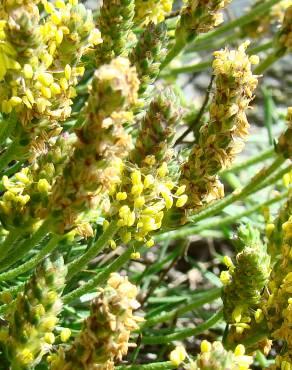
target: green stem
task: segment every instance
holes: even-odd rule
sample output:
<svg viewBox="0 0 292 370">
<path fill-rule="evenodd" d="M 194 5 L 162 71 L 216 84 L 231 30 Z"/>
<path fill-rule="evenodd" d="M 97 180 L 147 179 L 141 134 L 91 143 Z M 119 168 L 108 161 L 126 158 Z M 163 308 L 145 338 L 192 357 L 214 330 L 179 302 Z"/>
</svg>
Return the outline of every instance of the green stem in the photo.
<svg viewBox="0 0 292 370">
<path fill-rule="evenodd" d="M 175 44 L 174 45 L 170 50 L 166 56 L 164 61 L 161 63 L 160 70 L 163 70 L 174 58 L 180 54 L 184 47 L 185 47 L 186 43 L 184 40 L 176 40 Z M 194 39 L 195 35 L 194 37 L 191 39 Z"/>
<path fill-rule="evenodd" d="M 259 75 L 260 75 L 264 72 L 274 63 L 279 59 L 280 59 L 280 56 L 276 55 L 278 54 L 274 52 L 273 53 L 269 55 L 254 69 L 253 73 Z"/>
<path fill-rule="evenodd" d="M 178 340 L 182 340 L 192 336 L 196 336 L 200 334 L 210 328 L 223 319 L 223 311 L 221 308 L 220 310 L 203 323 L 194 328 L 190 328 L 184 329 L 178 331 L 167 335 L 157 336 L 148 336 L 142 337 L 142 343 L 147 344 L 163 344 Z"/>
<path fill-rule="evenodd" d="M 15 114 L 11 114 L 8 119 L 2 119 L 2 121 L 0 123 L 0 145 L 2 145 L 10 135 L 12 131 L 13 131 L 16 124 L 16 119 Z"/>
<path fill-rule="evenodd" d="M 20 234 L 18 230 L 11 230 L 7 236 L 6 237 L 4 241 L 0 246 L 0 261 L 2 261 L 6 256 L 9 251 L 10 249 L 11 251 L 12 247 L 20 237 L 21 234 Z"/>
<path fill-rule="evenodd" d="M 161 362 L 146 364 L 143 365 L 139 364 L 140 365 L 118 366 L 114 368 L 117 370 L 160 370 L 177 369 L 177 366 L 171 365 L 173 364 L 169 361 L 165 362 Z"/>
<path fill-rule="evenodd" d="M 173 310 L 167 313 L 164 313 L 150 319 L 146 319 L 145 323 L 141 327 L 143 328 L 156 325 L 156 324 L 168 321 L 180 316 L 195 309 L 220 297 L 221 295 L 221 288 L 214 288 L 204 292 L 195 294 L 190 300 L 189 302 L 183 302 L 184 306 Z"/>
<path fill-rule="evenodd" d="M 99 238 L 96 243 L 89 248 L 87 252 L 73 262 L 69 264 L 68 269 L 67 279 L 70 280 L 74 275 L 82 270 L 90 261 L 108 245 L 109 240 L 111 240 L 114 236 L 118 230 L 119 228 L 117 225 L 117 221 L 112 221 L 106 230 Z"/>
<path fill-rule="evenodd" d="M 263 203 L 258 204 L 244 211 L 231 216 L 227 216 L 223 218 L 218 218 L 213 221 L 209 221 L 197 226 L 187 227 L 183 227 L 178 230 L 176 230 L 161 234 L 156 236 L 155 239 L 156 242 L 160 242 L 166 240 L 178 239 L 193 235 L 199 234 L 202 231 L 208 229 L 212 229 L 216 227 L 221 227 L 226 226 L 232 224 L 237 221 L 244 217 L 248 216 L 262 208 L 269 206 L 284 199 L 288 196 L 289 192 L 290 191 L 286 191 L 279 195 Z M 192 221 L 191 217 L 189 221 Z"/>
<path fill-rule="evenodd" d="M 74 300 L 87 293 L 96 287 L 105 282 L 111 273 L 116 271 L 120 268 L 129 260 L 131 255 L 135 249 L 133 246 L 129 246 L 123 254 L 122 254 L 107 267 L 103 271 L 83 285 L 75 290 L 67 294 L 63 298 L 63 302 L 66 304 Z"/>
<path fill-rule="evenodd" d="M 15 145 L 16 144 L 12 142 L 7 148 L 4 153 L 3 152 L 0 156 L 0 172 L 2 172 L 12 160 L 18 159 L 19 152 L 19 147 Z"/>
<path fill-rule="evenodd" d="M 259 190 L 269 185 L 268 177 L 285 162 L 285 158 L 279 155 L 271 165 L 263 169 L 255 176 L 251 180 L 247 185 L 240 190 L 236 190 L 232 193 L 224 198 L 225 199 L 220 200 L 215 203 L 208 206 L 204 209 L 196 214 L 191 218 L 192 222 L 197 222 L 208 217 L 215 215 L 224 208 L 238 200 L 243 199 L 255 191 L 255 189 Z"/>
<path fill-rule="evenodd" d="M 251 158 L 247 160 L 237 164 L 225 170 L 221 171 L 219 175 L 223 175 L 230 172 L 237 172 L 249 167 L 253 165 L 263 161 L 269 158 L 274 157 L 272 156 L 276 153 L 275 152 L 274 148 L 271 148 L 267 150 L 258 155 Z"/>
<path fill-rule="evenodd" d="M 32 249 L 50 232 L 51 228 L 52 220 L 47 218 L 35 233 L 31 235 L 31 237 L 22 241 L 0 264 L 0 270 L 6 269 L 19 260 Z"/>
<path fill-rule="evenodd" d="M 58 244 L 63 237 L 64 236 L 57 235 L 52 237 L 52 238 L 44 248 L 34 257 L 25 263 L 18 267 L 7 272 L 0 274 L 0 281 L 6 281 L 10 280 L 31 269 L 38 265 L 38 264 L 44 257 L 52 252 L 58 245 Z"/>
</svg>

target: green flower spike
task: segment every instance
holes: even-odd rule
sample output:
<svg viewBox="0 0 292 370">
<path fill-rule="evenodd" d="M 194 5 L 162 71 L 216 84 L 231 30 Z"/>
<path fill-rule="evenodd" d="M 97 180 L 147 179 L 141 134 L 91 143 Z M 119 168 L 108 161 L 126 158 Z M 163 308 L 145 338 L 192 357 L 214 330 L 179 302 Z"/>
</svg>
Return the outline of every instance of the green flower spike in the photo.
<svg viewBox="0 0 292 370">
<path fill-rule="evenodd" d="M 221 281 L 225 284 L 222 297 L 224 304 L 224 315 L 227 322 L 234 325 L 237 333 L 241 333 L 245 329 L 249 329 L 253 311 L 257 309 L 260 302 L 263 291 L 268 282 L 270 271 L 270 258 L 267 253 L 266 246 L 261 241 L 259 231 L 249 226 L 241 226 L 238 230 L 238 239 L 236 242 L 239 252 L 236 256 L 234 264 L 229 257 L 225 257 L 225 262 L 229 269 L 221 273 Z"/>
<path fill-rule="evenodd" d="M 115 57 L 122 56 L 126 57 L 128 54 L 128 47 L 130 31 L 133 25 L 134 9 L 135 4 L 134 0 L 105 0 L 100 10 L 100 14 L 97 20 L 97 26 L 101 33 L 103 43 L 97 46 L 96 51 L 96 59 L 97 67 L 103 64 L 108 63 Z"/>
<path fill-rule="evenodd" d="M 139 94 L 145 93 L 149 85 L 151 85 L 156 79 L 158 75 L 161 63 L 165 56 L 168 39 L 167 38 L 167 28 L 165 23 L 160 23 L 156 25 L 152 22 L 150 22 L 140 37 L 135 47 L 129 56 L 130 61 L 136 68 L 140 83 Z"/>
<path fill-rule="evenodd" d="M 18 295 L 16 301 L 7 317 L 9 324 L 7 328 L 2 329 L 1 336 L 1 341 L 11 365 L 11 369 L 16 370 L 26 370 L 33 369 L 41 360 L 44 355 L 50 351 L 54 342 L 54 336 L 53 331 L 58 321 L 57 317 L 62 307 L 62 303 L 60 296 L 65 284 L 65 278 L 67 271 L 62 257 L 59 256 L 45 259 L 37 268 L 35 272 L 25 286 L 24 291 Z"/>
<path fill-rule="evenodd" d="M 90 370 L 94 369 L 101 370 L 110 370 L 114 369 L 114 363 L 121 360 L 124 355 L 128 352 L 130 333 L 138 328 L 138 323 L 144 319 L 133 315 L 133 310 L 139 307 L 136 297 L 138 292 L 136 286 L 130 283 L 127 278 L 115 273 L 110 276 L 105 289 L 100 289 L 97 297 L 92 303 L 90 316 L 85 320 L 82 331 L 79 334 L 70 348 L 61 348 L 59 352 L 49 358 L 51 365 L 50 370 Z"/>
</svg>

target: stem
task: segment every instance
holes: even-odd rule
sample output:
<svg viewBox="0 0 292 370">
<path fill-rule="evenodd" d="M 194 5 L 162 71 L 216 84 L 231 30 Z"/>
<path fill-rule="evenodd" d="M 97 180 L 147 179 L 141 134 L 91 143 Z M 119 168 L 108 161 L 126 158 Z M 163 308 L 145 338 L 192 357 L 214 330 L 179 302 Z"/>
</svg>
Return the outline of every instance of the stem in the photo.
<svg viewBox="0 0 292 370">
<path fill-rule="evenodd" d="M 165 362 L 160 362 L 147 364 L 141 365 L 142 364 L 136 365 L 132 365 L 126 366 L 123 365 L 115 367 L 116 370 L 162 370 L 173 369 L 177 369 L 177 366 L 171 365 L 173 364 L 169 361 Z"/>
<path fill-rule="evenodd" d="M 108 243 L 110 239 L 112 239 L 114 235 L 115 235 L 119 228 L 117 225 L 117 221 L 112 221 L 106 230 L 99 238 L 96 243 L 89 248 L 87 252 L 73 262 L 69 264 L 68 269 L 67 279 L 69 280 L 77 273 L 85 267 L 97 254 L 101 252 Z"/>
<path fill-rule="evenodd" d="M 8 119 L 2 119 L 1 123 L 0 124 L 0 145 L 4 143 L 9 136 L 13 130 L 16 124 L 16 118 L 14 114 L 11 114 Z"/>
<path fill-rule="evenodd" d="M 186 65 L 181 67 L 175 68 L 170 69 L 168 73 L 168 70 L 167 73 L 160 75 L 163 77 L 170 76 L 175 76 L 181 73 L 194 73 L 199 72 L 212 67 L 212 61 L 207 61 L 205 62 L 197 63 Z"/>
<path fill-rule="evenodd" d="M 206 207 L 201 211 L 200 211 L 192 217 L 192 222 L 197 222 L 201 220 L 214 215 L 229 205 L 233 203 L 238 200 L 245 198 L 253 192 L 255 192 L 255 189 L 259 190 L 271 184 L 270 183 L 268 177 L 272 173 L 277 169 L 284 163 L 285 159 L 281 156 L 278 156 L 275 160 L 269 167 L 264 168 L 255 176 L 251 180 L 247 185 L 240 190 L 235 191 L 221 200 L 217 201 L 217 202 Z"/>
<path fill-rule="evenodd" d="M 34 257 L 25 263 L 18 267 L 7 272 L 0 274 L 0 281 L 6 281 L 10 280 L 27 271 L 34 268 L 45 256 L 49 254 L 57 247 L 59 242 L 63 237 L 63 236 L 58 235 L 53 237 L 43 249 Z"/>
<path fill-rule="evenodd" d="M 12 247 L 20 237 L 20 232 L 19 234 L 18 230 L 11 230 L 7 236 L 6 237 L 4 241 L 0 246 L 0 261 L 4 259 L 9 251 L 10 249 L 11 251 Z"/>
<path fill-rule="evenodd" d="M 268 55 L 266 59 L 265 59 L 255 68 L 253 73 L 259 75 L 260 75 L 264 72 L 274 63 L 281 58 L 276 54 L 278 53 L 273 52 L 272 54 Z"/>
<path fill-rule="evenodd" d="M 116 271 L 120 268 L 129 260 L 131 255 L 134 250 L 133 246 L 127 248 L 123 254 L 122 254 L 100 273 L 95 277 L 91 279 L 86 283 L 80 287 L 73 291 L 67 294 L 63 298 L 63 302 L 66 304 L 76 299 L 90 291 L 97 286 L 105 282 L 111 273 Z"/>
<path fill-rule="evenodd" d="M 187 43 L 182 40 L 176 40 L 175 44 L 174 45 L 170 50 L 166 56 L 164 61 L 161 63 L 160 70 L 162 70 L 177 56 L 178 56 L 185 46 L 186 44 Z"/>
<path fill-rule="evenodd" d="M 13 264 L 19 260 L 32 249 L 50 232 L 52 220 L 49 217 L 48 219 L 43 222 L 43 223 L 35 233 L 31 235 L 31 237 L 22 241 L 12 252 L 12 253 L 7 256 L 0 265 L 0 270 L 2 270 L 9 267 Z"/>
<path fill-rule="evenodd" d="M 220 172 L 219 175 L 225 175 L 226 173 L 233 172 L 237 172 L 242 170 L 269 158 L 273 156 L 275 153 L 274 147 L 269 149 L 256 156 L 252 157 L 252 158 L 237 164 L 227 169 Z"/>
<path fill-rule="evenodd" d="M 5 152 L 0 155 L 0 172 L 2 172 L 12 160 L 14 160 L 18 158 L 18 154 L 20 153 L 19 146 L 15 145 L 16 144 L 12 142 L 7 148 Z"/>
<path fill-rule="evenodd" d="M 278 196 L 271 199 L 263 203 L 258 204 L 240 213 L 222 218 L 217 219 L 213 221 L 209 221 L 200 225 L 191 227 L 184 227 L 179 230 L 176 230 L 161 234 L 156 236 L 155 239 L 156 242 L 160 242 L 166 240 L 178 239 L 186 237 L 191 235 L 195 235 L 199 233 L 203 230 L 210 229 L 217 227 L 221 227 L 229 225 L 235 222 L 244 217 L 248 216 L 262 208 L 270 205 L 280 201 L 286 198 L 289 194 L 289 190 L 288 190 Z"/>
<path fill-rule="evenodd" d="M 164 322 L 171 320 L 197 308 L 218 298 L 221 296 L 221 288 L 214 288 L 204 292 L 195 294 L 190 300 L 189 303 L 185 302 L 183 307 L 178 308 L 171 311 L 146 320 L 145 323 L 141 327 L 143 328 L 156 325 L 156 324 Z"/>
<path fill-rule="evenodd" d="M 221 308 L 218 312 L 211 316 L 208 320 L 194 328 L 189 328 L 181 330 L 178 331 L 167 335 L 157 336 L 146 336 L 142 338 L 142 343 L 147 344 L 163 344 L 171 342 L 177 340 L 182 340 L 189 337 L 198 335 L 215 325 L 218 322 L 222 320 L 223 316 L 223 311 Z"/>
</svg>

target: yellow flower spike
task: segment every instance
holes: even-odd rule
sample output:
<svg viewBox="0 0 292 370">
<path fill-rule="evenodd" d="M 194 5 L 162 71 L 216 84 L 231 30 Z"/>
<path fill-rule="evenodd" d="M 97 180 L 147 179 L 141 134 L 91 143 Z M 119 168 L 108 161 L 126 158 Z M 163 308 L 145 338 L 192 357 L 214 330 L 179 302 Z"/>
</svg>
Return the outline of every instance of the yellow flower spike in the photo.
<svg viewBox="0 0 292 370">
<path fill-rule="evenodd" d="M 151 187 L 155 182 L 155 180 L 153 176 L 151 175 L 147 175 L 144 180 L 144 185 L 145 189 L 147 189 Z"/>
<path fill-rule="evenodd" d="M 188 196 L 185 194 L 182 195 L 177 199 L 176 204 L 177 207 L 183 207 L 186 203 L 188 199 Z"/>
<path fill-rule="evenodd" d="M 231 276 L 229 272 L 230 271 L 222 271 L 220 275 L 220 280 L 224 286 L 225 285 L 226 285 L 230 283 L 231 281 Z"/>
<path fill-rule="evenodd" d="M 127 193 L 125 192 L 118 192 L 116 195 L 116 200 L 121 201 L 125 200 L 126 198 L 127 200 Z"/>
<path fill-rule="evenodd" d="M 168 174 L 168 170 L 167 163 L 165 162 L 163 162 L 161 166 L 158 168 L 157 172 L 158 176 L 162 177 L 162 178 L 166 176 Z"/>
<path fill-rule="evenodd" d="M 172 351 L 171 352 L 169 356 L 170 361 L 172 364 L 173 365 L 177 367 L 184 361 L 187 355 L 185 348 L 182 346 L 178 346 Z"/>
<path fill-rule="evenodd" d="M 53 76 L 49 73 L 45 72 L 43 72 L 38 75 L 38 81 L 45 86 L 49 87 L 54 81 L 54 80 Z"/>
<path fill-rule="evenodd" d="M 60 340 L 64 343 L 68 341 L 71 335 L 71 330 L 68 328 L 63 328 L 61 331 L 60 336 Z"/>
<path fill-rule="evenodd" d="M 25 64 L 23 67 L 23 73 L 25 78 L 27 79 L 31 79 L 33 76 L 33 69 L 31 65 L 29 64 Z"/>
<path fill-rule="evenodd" d="M 67 80 L 70 80 L 72 72 L 72 69 L 70 65 L 68 64 L 65 66 L 64 73 Z"/>
<path fill-rule="evenodd" d="M 204 353 L 210 352 L 212 348 L 212 346 L 210 342 L 206 340 L 203 340 L 200 345 L 201 352 Z"/>
<path fill-rule="evenodd" d="M 140 259 L 141 256 L 139 252 L 133 252 L 131 255 L 131 259 Z"/>
<path fill-rule="evenodd" d="M 44 338 L 45 342 L 49 344 L 53 344 L 55 341 L 55 337 L 53 333 L 47 332 L 49 333 L 45 333 Z"/>
<path fill-rule="evenodd" d="M 145 203 L 145 199 L 144 196 L 140 196 L 136 198 L 135 197 L 134 203 L 134 207 L 137 208 L 142 208 Z"/>
<path fill-rule="evenodd" d="M 114 240 L 110 240 L 109 243 L 109 244 L 112 250 L 113 248 L 113 250 L 116 249 L 117 246 L 115 241 Z"/>
<path fill-rule="evenodd" d="M 24 365 L 28 365 L 32 363 L 34 361 L 34 357 L 32 353 L 29 349 L 25 348 L 17 355 L 17 356 L 22 364 Z"/>
</svg>

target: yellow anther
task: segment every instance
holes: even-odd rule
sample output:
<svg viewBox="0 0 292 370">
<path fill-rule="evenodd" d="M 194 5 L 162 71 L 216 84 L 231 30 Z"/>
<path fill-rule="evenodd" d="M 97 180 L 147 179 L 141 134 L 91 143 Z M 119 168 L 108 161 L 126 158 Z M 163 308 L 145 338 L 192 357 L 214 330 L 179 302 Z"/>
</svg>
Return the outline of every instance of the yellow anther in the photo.
<svg viewBox="0 0 292 370">
<path fill-rule="evenodd" d="M 272 223 L 268 223 L 266 226 L 266 233 L 268 237 L 271 235 L 275 228 L 275 225 Z"/>
<path fill-rule="evenodd" d="M 41 90 L 42 94 L 45 98 L 50 99 L 52 95 L 51 90 L 49 87 L 43 86 L 42 85 Z"/>
<path fill-rule="evenodd" d="M 62 42 L 63 40 L 63 33 L 62 29 L 58 29 L 55 35 L 56 42 L 59 46 Z"/>
<path fill-rule="evenodd" d="M 103 223 L 103 230 L 105 231 L 108 227 L 110 223 L 108 222 L 110 221 L 104 220 Z"/>
<path fill-rule="evenodd" d="M 146 245 L 149 249 L 150 248 L 153 246 L 155 245 L 153 244 L 155 244 L 153 239 L 149 239 L 146 243 Z"/>
<path fill-rule="evenodd" d="M 54 81 L 54 80 L 53 76 L 49 73 L 45 72 L 43 72 L 38 75 L 38 81 L 45 86 L 49 87 Z"/>
<path fill-rule="evenodd" d="M 67 342 L 69 339 L 71 335 L 71 330 L 69 328 L 66 328 L 62 329 L 60 334 L 60 338 L 62 342 Z"/>
<path fill-rule="evenodd" d="M 121 239 L 123 243 L 127 244 L 130 240 L 131 242 L 132 236 L 131 232 L 124 232 L 120 234 Z"/>
<path fill-rule="evenodd" d="M 116 198 L 118 201 L 122 201 L 126 199 L 127 199 L 127 193 L 125 192 L 119 192 L 116 194 Z"/>
<path fill-rule="evenodd" d="M 66 7 L 66 6 L 63 0 L 56 0 L 55 5 L 57 8 L 61 9 L 65 9 Z"/>
<path fill-rule="evenodd" d="M 33 76 L 33 69 L 31 65 L 29 64 L 25 64 L 23 67 L 23 73 L 25 78 L 27 79 L 31 79 Z"/>
<path fill-rule="evenodd" d="M 114 240 L 110 240 L 109 243 L 109 244 L 112 250 L 113 248 L 113 250 L 116 249 L 117 246 L 115 241 Z"/>
<path fill-rule="evenodd" d="M 259 58 L 257 55 L 251 55 L 249 58 L 250 63 L 254 65 L 260 64 L 259 63 L 260 59 Z"/>
<path fill-rule="evenodd" d="M 155 182 L 155 180 L 153 176 L 151 175 L 147 175 L 144 180 L 144 185 L 145 189 L 146 189 L 152 186 Z"/>
<path fill-rule="evenodd" d="M 263 313 L 261 309 L 257 309 L 254 314 L 254 316 L 256 323 L 260 323 L 263 319 L 264 317 Z"/>
<path fill-rule="evenodd" d="M 172 351 L 171 352 L 169 356 L 170 361 L 172 364 L 173 365 L 177 367 L 184 361 L 187 355 L 187 354 L 184 347 L 182 346 L 178 346 Z"/>
<path fill-rule="evenodd" d="M 133 252 L 131 255 L 131 259 L 140 259 L 141 256 L 139 252 Z"/>
<path fill-rule="evenodd" d="M 186 203 L 188 199 L 188 196 L 185 194 L 182 195 L 177 199 L 176 204 L 177 207 L 183 207 Z"/>
<path fill-rule="evenodd" d="M 52 3 L 51 3 L 47 1 L 44 2 L 44 7 L 45 11 L 49 14 L 52 14 L 53 13 L 55 9 Z"/>
<path fill-rule="evenodd" d="M 237 323 L 239 323 L 241 321 L 242 313 L 242 307 L 238 306 L 233 310 L 232 316 L 233 320 Z"/>
<path fill-rule="evenodd" d="M 139 208 L 143 207 L 144 203 L 145 205 L 145 200 L 144 196 L 140 196 L 136 198 L 135 198 L 134 202 L 134 206 L 135 208 Z"/>
<path fill-rule="evenodd" d="M 167 163 L 165 162 L 163 162 L 161 166 L 158 168 L 157 172 L 158 176 L 162 177 L 162 178 L 166 176 L 168 172 L 168 170 Z"/>
<path fill-rule="evenodd" d="M 242 344 L 238 344 L 240 345 L 237 345 L 234 351 L 234 354 L 237 356 L 243 356 L 245 353 L 245 348 Z"/>
<path fill-rule="evenodd" d="M 45 333 L 44 338 L 45 342 L 49 344 L 53 344 L 55 341 L 55 337 L 53 333 Z"/>
<path fill-rule="evenodd" d="M 17 355 L 17 356 L 22 364 L 24 365 L 28 365 L 32 363 L 34 361 L 34 357 L 32 352 L 29 349 L 25 348 Z"/>
<path fill-rule="evenodd" d="M 51 91 L 53 95 L 57 95 L 61 93 L 61 88 L 59 84 L 57 83 L 53 83 L 50 87 Z"/>
<path fill-rule="evenodd" d="M 186 189 L 186 185 L 181 185 L 183 186 L 178 187 L 176 191 L 175 195 L 178 196 L 182 195 L 185 191 Z"/>
<path fill-rule="evenodd" d="M 64 77 L 62 78 L 61 78 L 59 82 L 61 87 L 63 90 L 67 90 L 69 86 L 68 83 L 67 79 Z"/>
<path fill-rule="evenodd" d="M 143 191 L 143 184 L 141 183 L 139 184 L 133 185 L 131 189 L 131 193 L 135 196 L 139 196 Z"/>
<path fill-rule="evenodd" d="M 70 80 L 72 72 L 72 69 L 70 65 L 68 64 L 65 66 L 64 73 L 67 80 Z"/>
<path fill-rule="evenodd" d="M 60 13 L 58 12 L 54 12 L 53 14 L 52 12 L 51 18 L 52 22 L 56 25 L 58 25 L 62 22 L 62 18 Z"/>
<path fill-rule="evenodd" d="M 228 256 L 224 256 L 223 261 L 224 264 L 229 268 L 235 267 L 234 266 L 234 265 L 230 257 Z"/>
<path fill-rule="evenodd" d="M 230 271 L 222 271 L 220 275 L 220 279 L 223 285 L 226 285 L 230 283 L 231 281 L 231 276 L 229 272 Z"/>
<path fill-rule="evenodd" d="M 206 340 L 203 340 L 201 343 L 200 348 L 202 353 L 206 353 L 211 351 L 212 347 L 211 343 Z"/>
<path fill-rule="evenodd" d="M 141 172 L 137 170 L 136 170 L 132 172 L 131 175 L 132 184 L 135 185 L 140 185 L 141 183 Z"/>
<path fill-rule="evenodd" d="M 13 108 L 14 107 L 20 105 L 22 103 L 22 99 L 21 98 L 17 96 L 12 96 L 14 97 L 11 97 L 9 101 Z"/>
<path fill-rule="evenodd" d="M 161 195 L 162 195 L 165 201 L 165 205 L 167 209 L 170 209 L 173 205 L 173 199 L 170 192 L 165 191 L 161 191 Z"/>
<path fill-rule="evenodd" d="M 51 190 L 51 186 L 46 179 L 43 178 L 38 181 L 37 188 L 39 192 L 43 193 L 47 193 Z"/>
</svg>

